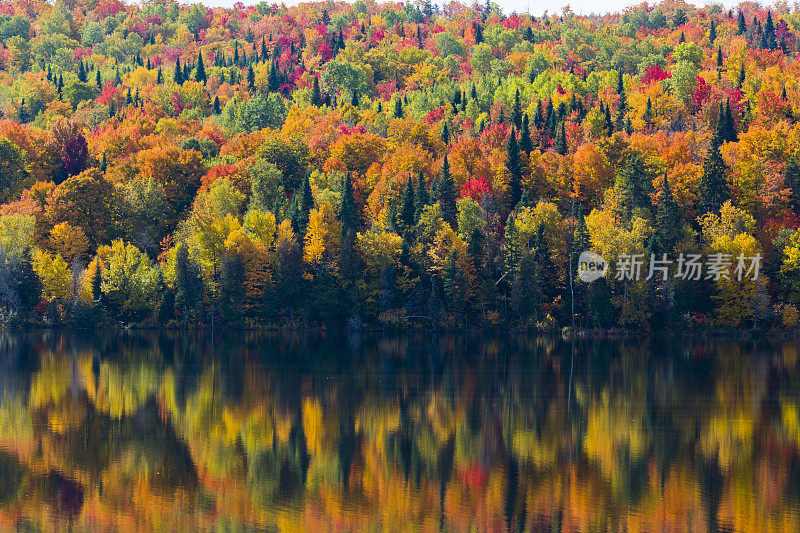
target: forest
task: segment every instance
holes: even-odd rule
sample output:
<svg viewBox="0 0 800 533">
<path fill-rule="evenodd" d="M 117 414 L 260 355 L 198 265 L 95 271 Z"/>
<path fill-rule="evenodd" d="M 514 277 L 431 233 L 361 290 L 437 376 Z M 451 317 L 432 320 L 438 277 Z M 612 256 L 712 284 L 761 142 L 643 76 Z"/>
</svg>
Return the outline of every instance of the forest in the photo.
<svg viewBox="0 0 800 533">
<path fill-rule="evenodd" d="M 546 332 L 571 328 L 639 330 L 796 330 L 800 314 L 800 65 L 797 61 L 800 12 L 781 1 L 768 9 L 750 1 L 731 9 L 669 1 L 606 15 L 577 15 L 569 9 L 537 16 L 504 13 L 496 3 L 311 2 L 292 7 L 263 3 L 222 8 L 160 0 L 126 3 L 119 0 L 0 1 L 0 322 L 9 326 L 260 327 L 437 328 L 505 327 Z M 674 262 L 664 277 L 617 277 L 619 256 L 716 256 L 732 263 L 724 275 L 682 279 Z M 578 256 L 588 249 L 610 262 L 605 276 L 588 284 L 578 277 Z M 758 277 L 735 277 L 736 257 L 763 257 Z"/>
</svg>

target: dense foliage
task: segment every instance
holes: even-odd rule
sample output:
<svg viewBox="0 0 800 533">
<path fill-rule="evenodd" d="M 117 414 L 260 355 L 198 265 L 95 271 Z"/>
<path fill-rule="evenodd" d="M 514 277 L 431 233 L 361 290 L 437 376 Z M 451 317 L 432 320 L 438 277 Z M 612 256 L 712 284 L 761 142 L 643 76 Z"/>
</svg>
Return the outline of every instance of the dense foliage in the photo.
<svg viewBox="0 0 800 533">
<path fill-rule="evenodd" d="M 316 324 L 461 326 L 506 324 L 547 329 L 565 326 L 649 328 L 700 326 L 796 327 L 800 302 L 800 139 L 797 53 L 800 15 L 780 6 L 772 12 L 748 2 L 733 10 L 667 2 L 606 16 L 504 16 L 495 4 L 479 5 L 321 2 L 291 8 L 263 3 L 226 10 L 159 0 L 142 3 L 22 0 L 0 3 L 0 215 L 0 296 L 6 321 L 198 325 Z M 619 254 L 682 254 L 765 257 L 759 278 L 616 279 Z M 591 248 L 612 263 L 606 277 L 587 285 L 576 278 L 578 253 Z"/>
</svg>

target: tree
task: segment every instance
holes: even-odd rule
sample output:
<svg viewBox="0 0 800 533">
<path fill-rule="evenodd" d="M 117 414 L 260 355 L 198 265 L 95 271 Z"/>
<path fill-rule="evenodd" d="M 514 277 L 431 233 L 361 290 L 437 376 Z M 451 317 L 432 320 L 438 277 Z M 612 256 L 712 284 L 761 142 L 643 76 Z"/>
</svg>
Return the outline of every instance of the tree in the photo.
<svg viewBox="0 0 800 533">
<path fill-rule="evenodd" d="M 713 143 L 704 162 L 702 176 L 699 191 L 701 212 L 712 212 L 717 211 L 730 196 L 726 175 L 727 171 L 727 166 L 722 158 L 717 143 Z"/>
<path fill-rule="evenodd" d="M 520 131 L 519 146 L 521 150 L 528 154 L 533 150 L 533 145 L 530 132 L 529 121 L 528 113 L 524 113 L 522 121 L 522 126 Z"/>
<path fill-rule="evenodd" d="M 0 137 L 0 203 L 5 203 L 15 198 L 21 191 L 28 177 L 27 165 L 22 153 L 16 145 L 7 139 Z"/>
<path fill-rule="evenodd" d="M 195 75 L 195 81 L 205 84 L 207 80 L 207 77 L 204 66 L 202 51 L 198 51 L 198 56 Z"/>
<path fill-rule="evenodd" d="M 220 279 L 217 292 L 218 309 L 222 322 L 229 325 L 237 325 L 241 323 L 245 302 L 245 267 L 241 256 L 235 251 L 229 250 L 223 255 L 220 266 Z"/>
<path fill-rule="evenodd" d="M 418 174 L 417 186 L 415 192 L 415 222 L 419 222 L 424 207 L 430 203 L 430 200 L 425 181 L 425 177 L 421 170 Z M 800 174 L 798 174 L 799 178 L 800 180 Z"/>
<path fill-rule="evenodd" d="M 414 185 L 409 174 L 403 194 L 400 213 L 400 218 L 406 229 L 408 229 L 414 226 L 416 222 L 415 215 L 416 209 L 415 202 Z"/>
<path fill-rule="evenodd" d="M 764 49 L 775 50 L 778 46 L 774 25 L 770 10 L 768 10 L 767 17 L 763 32 L 761 36 L 760 48 Z"/>
<path fill-rule="evenodd" d="M 47 203 L 46 214 L 51 223 L 56 225 L 62 222 L 68 222 L 72 228 L 81 228 L 93 246 L 108 242 L 116 229 L 113 222 L 117 199 L 115 188 L 98 169 L 89 169 L 78 175 L 71 177 L 56 187 Z"/>
<path fill-rule="evenodd" d="M 176 60 L 175 66 L 173 74 L 173 79 L 176 84 L 182 85 L 184 81 L 183 72 L 180 62 L 180 56 Z"/>
<path fill-rule="evenodd" d="M 83 230 L 79 227 L 73 227 L 67 222 L 63 222 L 54 226 L 50 233 L 49 246 L 53 251 L 65 259 L 68 264 L 72 264 L 74 260 L 83 261 L 90 247 L 90 242 Z"/>
<path fill-rule="evenodd" d="M 314 78 L 312 94 L 311 100 L 311 104 L 317 107 L 321 107 L 323 104 L 320 88 L 319 81 L 319 77 L 315 76 Z"/>
<path fill-rule="evenodd" d="M 516 206 L 522 195 L 522 163 L 520 155 L 520 151 L 515 132 L 513 126 L 508 141 L 506 151 L 505 166 L 510 176 L 509 189 L 509 193 L 510 207 Z"/>
<path fill-rule="evenodd" d="M 104 296 L 104 303 L 111 316 L 124 323 L 136 322 L 146 318 L 155 307 L 157 302 L 156 297 L 160 289 L 160 274 L 148 257 L 131 244 L 127 244 L 120 240 L 114 240 L 110 246 L 103 246 L 97 252 L 103 263 L 101 290 Z"/>
<path fill-rule="evenodd" d="M 518 131 L 521 127 L 522 123 L 522 114 L 520 98 L 519 89 L 516 89 L 515 96 L 512 111 L 512 120 L 515 127 Z"/>
<path fill-rule="evenodd" d="M 562 121 L 559 126 L 557 130 L 554 145 L 554 150 L 560 155 L 566 155 L 568 150 L 565 128 L 564 122 Z"/>
<path fill-rule="evenodd" d="M 80 60 L 79 65 L 79 69 L 77 75 L 78 81 L 82 83 L 86 83 L 88 78 L 86 70 L 84 65 L 83 60 Z"/>
<path fill-rule="evenodd" d="M 737 26 L 737 35 L 744 35 L 747 31 L 747 26 L 746 21 L 744 17 L 744 14 L 740 9 L 738 13 Z"/>
<path fill-rule="evenodd" d="M 457 227 L 457 220 L 456 191 L 450 171 L 450 167 L 447 154 L 445 154 L 440 175 L 437 181 L 435 181 L 431 196 L 433 201 L 440 204 L 442 212 L 443 219 L 450 224 L 453 228 Z"/>
<path fill-rule="evenodd" d="M 349 172 L 345 179 L 339 215 L 343 232 L 353 232 L 357 230 L 359 226 L 359 214 L 353 191 L 352 181 Z"/>
<path fill-rule="evenodd" d="M 679 238 L 681 229 L 680 222 L 680 212 L 679 207 L 671 190 L 665 173 L 663 177 L 661 188 L 659 192 L 658 191 L 655 224 L 655 231 L 653 239 L 659 251 L 664 252 L 668 252 L 675 249 L 674 247 Z"/>
</svg>

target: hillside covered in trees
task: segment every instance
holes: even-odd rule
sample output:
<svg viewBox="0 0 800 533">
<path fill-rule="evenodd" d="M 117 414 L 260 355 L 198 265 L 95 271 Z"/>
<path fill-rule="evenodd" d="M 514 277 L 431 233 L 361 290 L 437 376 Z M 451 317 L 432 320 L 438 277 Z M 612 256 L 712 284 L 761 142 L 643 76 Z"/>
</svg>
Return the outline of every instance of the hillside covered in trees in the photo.
<svg viewBox="0 0 800 533">
<path fill-rule="evenodd" d="M 274 4 L 212 8 L 160 0 L 126 4 L 118 0 L 0 1 L 0 318 L 7 324 L 296 326 L 311 325 L 463 327 L 506 326 L 555 330 L 564 326 L 645 329 L 708 327 L 796 328 L 800 303 L 800 70 L 797 62 L 800 13 L 778 3 L 771 11 L 749 2 L 730 10 L 672 2 L 640 6 L 609 16 L 504 15 L 496 5 L 315 2 L 288 8 Z M 723 275 L 681 279 L 679 256 L 727 257 L 732 267 Z M 578 253 L 590 249 L 611 262 L 605 277 L 588 284 L 576 278 Z M 644 254 L 644 274 L 639 280 L 617 276 L 618 256 Z M 764 257 L 758 279 L 735 277 L 736 257 Z M 672 259 L 667 279 L 646 276 L 648 257 Z"/>
</svg>

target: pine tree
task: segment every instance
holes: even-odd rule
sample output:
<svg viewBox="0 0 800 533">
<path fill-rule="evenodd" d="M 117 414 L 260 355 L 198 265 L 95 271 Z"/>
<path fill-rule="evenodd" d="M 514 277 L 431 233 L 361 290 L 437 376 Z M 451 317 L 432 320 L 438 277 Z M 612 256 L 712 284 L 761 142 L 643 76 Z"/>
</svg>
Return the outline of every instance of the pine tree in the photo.
<svg viewBox="0 0 800 533">
<path fill-rule="evenodd" d="M 738 12 L 737 31 L 737 35 L 744 35 L 747 31 L 747 26 L 745 18 L 743 13 L 741 10 Z"/>
<path fill-rule="evenodd" d="M 102 85 L 102 80 L 100 71 L 99 68 L 96 72 L 96 84 L 98 88 L 98 89 L 102 90 L 103 86 Z"/>
<path fill-rule="evenodd" d="M 760 48 L 764 49 L 775 50 L 778 46 L 774 25 L 770 10 L 768 10 L 767 18 L 761 38 Z"/>
<path fill-rule="evenodd" d="M 268 83 L 269 91 L 273 92 L 278 90 L 280 86 L 280 81 L 279 79 L 276 65 L 275 60 L 271 60 L 270 69 L 267 82 Z"/>
<path fill-rule="evenodd" d="M 83 83 L 87 83 L 87 73 L 84 64 L 85 63 L 81 60 L 79 63 L 79 68 L 77 76 L 79 81 Z"/>
<path fill-rule="evenodd" d="M 177 84 L 182 85 L 184 81 L 183 72 L 180 62 L 179 56 L 176 60 L 175 68 L 173 75 L 174 82 Z"/>
<path fill-rule="evenodd" d="M 665 173 L 663 177 L 661 190 L 658 192 L 655 225 L 655 231 L 654 240 L 660 252 L 668 252 L 672 251 L 679 238 L 681 229 L 680 210 L 676 200 L 671 190 Z"/>
<path fill-rule="evenodd" d="M 610 106 L 606 106 L 605 111 L 605 129 L 606 135 L 610 137 L 614 131 L 614 126 L 611 119 L 610 112 Z"/>
<path fill-rule="evenodd" d="M 105 172 L 107 169 L 107 157 L 106 152 L 103 152 L 103 153 L 99 169 L 100 169 L 101 172 Z"/>
<path fill-rule="evenodd" d="M 652 126 L 653 115 L 652 112 L 652 103 L 650 97 L 648 98 L 645 111 L 643 114 L 642 118 L 645 124 L 645 128 L 648 129 Z"/>
<path fill-rule="evenodd" d="M 268 53 L 264 36 L 262 36 L 261 51 L 261 61 L 265 62 L 268 58 Z"/>
<path fill-rule="evenodd" d="M 215 95 L 212 111 L 214 115 L 218 115 L 222 112 L 221 111 L 220 103 L 218 95 Z"/>
<path fill-rule="evenodd" d="M 423 210 L 426 205 L 429 205 L 430 200 L 426 186 L 424 174 L 420 171 L 418 174 L 418 179 L 417 186 L 415 190 L 415 211 L 414 216 L 415 222 L 418 222 L 421 216 Z"/>
<path fill-rule="evenodd" d="M 151 70 L 152 68 L 151 60 L 149 56 L 148 57 L 146 66 L 147 70 Z"/>
<path fill-rule="evenodd" d="M 115 73 L 114 86 L 118 86 L 121 85 L 122 82 L 118 66 L 115 70 Z"/>
<path fill-rule="evenodd" d="M 351 95 L 351 105 L 356 108 L 360 105 L 359 101 L 358 92 L 354 90 Z"/>
<path fill-rule="evenodd" d="M 441 139 L 446 145 L 449 144 L 449 131 L 446 121 L 443 125 L 441 135 Z"/>
<path fill-rule="evenodd" d="M 249 89 L 252 90 L 255 88 L 255 76 L 254 71 L 252 65 L 248 66 L 247 80 Z"/>
<path fill-rule="evenodd" d="M 198 57 L 195 76 L 195 81 L 205 84 L 207 80 L 206 72 L 205 71 L 202 53 L 201 51 L 198 51 Z"/>
<path fill-rule="evenodd" d="M 714 20 L 712 20 L 710 25 L 709 36 L 710 44 L 711 42 L 712 46 L 717 37 L 716 30 L 716 26 Z"/>
<path fill-rule="evenodd" d="M 518 131 L 521 127 L 522 121 L 522 114 L 520 98 L 519 90 L 517 88 L 515 95 L 512 113 L 512 120 L 514 125 Z"/>
<path fill-rule="evenodd" d="M 456 203 L 457 195 L 452 177 L 450 171 L 450 167 L 447 153 L 445 153 L 441 173 L 439 179 L 436 184 L 437 188 L 435 195 L 435 199 L 440 205 L 444 220 L 449 223 L 453 228 L 457 228 L 457 208 Z"/>
<path fill-rule="evenodd" d="M 800 212 L 800 156 L 796 153 L 790 156 L 784 168 L 784 185 L 791 190 L 789 201 L 790 206 L 793 213 Z"/>
<path fill-rule="evenodd" d="M 410 175 L 409 174 L 403 196 L 401 205 L 400 218 L 406 229 L 413 227 L 416 221 L 415 214 L 416 209 L 415 202 L 415 189 Z"/>
<path fill-rule="evenodd" d="M 717 68 L 720 69 L 723 67 L 723 55 L 721 49 L 721 45 L 719 48 L 718 46 L 717 54 L 716 58 Z"/>
<path fill-rule="evenodd" d="M 530 132 L 529 123 L 529 118 L 527 113 L 524 113 L 522 121 L 522 128 L 520 133 L 519 146 L 522 151 L 529 154 L 533 149 L 533 145 Z"/>
<path fill-rule="evenodd" d="M 202 289 L 202 283 L 198 266 L 189 258 L 187 245 L 182 241 L 176 247 L 175 270 L 175 308 L 186 328 L 192 318 L 199 318 L 202 301 L 200 297 Z"/>
<path fill-rule="evenodd" d="M 742 61 L 738 78 L 738 85 L 737 83 L 738 88 L 741 88 L 746 78 L 745 63 L 746 62 Z"/>
<path fill-rule="evenodd" d="M 726 177 L 727 167 L 719 151 L 719 146 L 713 142 L 704 163 L 703 172 L 700 185 L 700 206 L 703 213 L 712 212 L 717 211 L 726 200 L 730 198 Z"/>
<path fill-rule="evenodd" d="M 682 30 L 679 39 L 679 44 L 685 43 L 686 41 L 685 36 L 683 31 Z"/>
<path fill-rule="evenodd" d="M 522 169 L 520 152 L 515 130 L 512 127 L 507 146 L 506 160 L 505 163 L 510 175 L 510 206 L 513 208 L 520 200 L 522 192 Z"/>
<path fill-rule="evenodd" d="M 314 201 L 309 179 L 308 175 L 306 175 L 303 180 L 299 193 L 298 204 L 298 212 L 299 216 L 298 221 L 300 230 L 304 235 L 309 218 L 310 211 L 314 206 Z"/>
<path fill-rule="evenodd" d="M 354 232 L 358 229 L 359 223 L 358 207 L 357 207 L 353 191 L 351 178 L 348 172 L 344 182 L 344 189 L 342 193 L 342 200 L 340 208 L 340 220 L 342 224 L 343 231 L 349 231 Z"/>
<path fill-rule="evenodd" d="M 319 83 L 319 79 L 318 76 L 315 76 L 314 79 L 312 95 L 311 100 L 312 105 L 316 107 L 320 107 L 323 105 Z"/>
<path fill-rule="evenodd" d="M 562 121 L 557 131 L 554 144 L 554 150 L 560 155 L 566 155 L 568 150 L 564 122 Z"/>
<path fill-rule="evenodd" d="M 397 97 L 395 100 L 395 104 L 394 115 L 395 118 L 403 118 L 403 109 L 402 102 L 401 98 Z"/>
<path fill-rule="evenodd" d="M 233 62 L 236 66 L 240 64 L 240 56 L 239 52 L 238 41 L 234 41 L 234 47 Z"/>
</svg>

